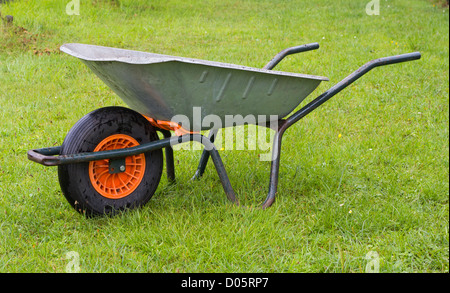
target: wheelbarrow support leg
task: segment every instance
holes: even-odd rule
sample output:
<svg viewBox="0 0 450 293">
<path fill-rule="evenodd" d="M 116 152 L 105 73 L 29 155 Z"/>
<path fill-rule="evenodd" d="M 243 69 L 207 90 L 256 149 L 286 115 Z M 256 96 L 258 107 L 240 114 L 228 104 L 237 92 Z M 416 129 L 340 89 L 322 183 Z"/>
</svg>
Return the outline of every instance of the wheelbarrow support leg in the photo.
<svg viewBox="0 0 450 293">
<path fill-rule="evenodd" d="M 282 137 L 285 130 L 279 129 L 274 137 L 273 143 L 272 154 L 271 168 L 270 175 L 269 188 L 267 196 L 263 204 L 262 203 L 262 208 L 264 209 L 271 206 L 274 201 L 276 196 L 278 183 L 280 162 L 281 148 Z"/>
<path fill-rule="evenodd" d="M 167 177 L 169 182 L 175 182 L 175 175 L 174 158 L 173 149 L 171 145 L 169 145 L 165 147 L 165 153 L 166 169 Z M 167 130 L 163 129 L 158 129 L 158 131 L 162 133 L 165 139 L 166 138 L 170 138 L 171 136 L 171 132 Z"/>
<path fill-rule="evenodd" d="M 191 180 L 199 179 L 203 174 L 206 168 L 208 160 L 210 156 L 210 152 L 205 149 L 204 149 L 201 156 L 198 167 L 194 175 Z M 212 129 L 209 133 L 208 137 L 212 144 L 214 141 L 218 131 L 218 129 Z"/>
<path fill-rule="evenodd" d="M 185 136 L 181 136 L 176 138 L 178 143 L 182 143 L 184 141 L 184 137 L 189 138 L 187 141 L 196 141 L 202 143 L 211 158 L 213 162 L 222 185 L 228 199 L 235 204 L 239 206 L 239 202 L 232 187 L 226 171 L 222 161 L 218 152 L 214 144 L 210 139 L 199 134 L 192 134 L 188 136 L 190 137 Z M 210 131 L 210 136 L 214 137 L 217 131 Z M 205 166 L 207 161 L 205 160 Z"/>
</svg>

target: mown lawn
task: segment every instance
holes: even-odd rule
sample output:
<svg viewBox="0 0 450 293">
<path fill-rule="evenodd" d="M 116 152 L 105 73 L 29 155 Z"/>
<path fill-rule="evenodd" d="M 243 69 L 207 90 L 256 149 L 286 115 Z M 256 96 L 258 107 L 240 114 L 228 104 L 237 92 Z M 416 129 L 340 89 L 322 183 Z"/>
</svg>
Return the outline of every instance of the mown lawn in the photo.
<svg viewBox="0 0 450 293">
<path fill-rule="evenodd" d="M 349 1 L 185 1 L 103 0 L 81 1 L 79 15 L 67 15 L 65 6 L 71 1 L 15 1 L 1 4 L 0 67 L 0 272 L 69 272 L 74 255 L 79 255 L 80 272 L 365 272 L 376 267 L 382 272 L 448 272 L 449 266 L 449 106 L 449 14 L 439 1 L 414 0 L 380 1 L 380 15 L 366 15 L 367 0 Z M 301 106 L 305 104 L 369 60 L 420 50 L 422 60 L 376 68 L 287 131 L 283 141 L 278 196 L 274 205 L 265 211 L 256 207 L 264 200 L 268 187 L 270 162 L 260 162 L 258 150 L 222 151 L 221 155 L 234 188 L 246 208 L 236 207 L 228 202 L 211 162 L 201 181 L 189 181 L 195 171 L 201 151 L 179 150 L 175 152 L 177 183 L 170 185 L 164 175 L 153 198 L 145 207 L 111 217 L 88 219 L 73 210 L 60 191 L 56 168 L 42 166 L 27 160 L 26 151 L 33 148 L 60 145 L 71 126 L 84 115 L 97 108 L 125 104 L 77 59 L 59 52 L 59 46 L 69 41 L 262 67 L 279 51 L 290 46 L 319 42 L 319 50 L 288 57 L 277 66 L 278 70 L 330 77 Z M 15 17 L 12 23 L 6 22 L 6 14 Z"/>
</svg>

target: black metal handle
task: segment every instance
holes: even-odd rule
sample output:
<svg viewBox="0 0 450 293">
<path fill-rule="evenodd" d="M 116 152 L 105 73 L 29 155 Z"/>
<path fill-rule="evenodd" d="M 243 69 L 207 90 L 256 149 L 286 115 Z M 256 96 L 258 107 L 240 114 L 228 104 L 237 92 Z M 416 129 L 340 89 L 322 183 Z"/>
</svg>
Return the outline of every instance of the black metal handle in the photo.
<svg viewBox="0 0 450 293">
<path fill-rule="evenodd" d="M 368 62 L 339 82 L 332 87 L 302 108 L 286 119 L 286 123 L 282 126 L 286 129 L 296 122 L 304 117 L 325 102 L 348 86 L 375 67 L 387 65 L 420 59 L 421 55 L 420 52 L 415 52 L 376 59 Z"/>
<path fill-rule="evenodd" d="M 285 49 L 279 53 L 268 63 L 262 68 L 270 70 L 274 68 L 282 59 L 289 55 L 307 51 L 314 50 L 319 48 L 319 44 L 317 43 L 312 43 L 308 44 L 292 47 Z"/>
<path fill-rule="evenodd" d="M 317 49 L 319 48 L 319 44 L 316 42 L 314 43 L 306 44 L 298 46 L 296 46 L 285 49 L 286 52 L 287 50 L 287 55 L 292 54 L 308 51 Z"/>
<path fill-rule="evenodd" d="M 54 156 L 55 156 L 60 154 L 61 146 L 56 146 L 58 147 L 54 147 L 46 148 L 29 150 L 27 153 L 28 159 L 30 160 L 46 166 L 53 166 L 57 165 L 57 161 Z"/>
<path fill-rule="evenodd" d="M 412 52 L 414 53 L 410 53 L 381 58 L 373 60 L 367 63 L 366 65 L 369 64 L 373 63 L 374 67 L 404 62 L 420 59 L 421 57 L 421 53 L 419 52 Z"/>
</svg>

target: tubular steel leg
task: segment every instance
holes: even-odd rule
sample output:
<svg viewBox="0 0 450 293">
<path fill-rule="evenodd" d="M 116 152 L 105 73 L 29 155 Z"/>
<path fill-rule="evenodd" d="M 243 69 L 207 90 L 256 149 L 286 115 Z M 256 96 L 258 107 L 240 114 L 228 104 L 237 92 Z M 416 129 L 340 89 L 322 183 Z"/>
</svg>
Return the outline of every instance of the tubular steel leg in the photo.
<svg viewBox="0 0 450 293">
<path fill-rule="evenodd" d="M 215 146 L 210 139 L 199 134 L 190 134 L 190 140 L 199 142 L 203 144 L 210 155 L 215 167 L 222 185 L 228 199 L 237 205 L 239 205 L 239 202 L 232 187 L 220 156 Z M 183 138 L 178 136 L 178 142 L 182 142 Z"/>
<path fill-rule="evenodd" d="M 269 188 L 267 196 L 264 202 L 261 207 L 264 209 L 271 206 L 275 200 L 277 191 L 279 172 L 281 149 L 282 136 L 285 130 L 278 130 L 274 138 L 272 153 L 271 169 L 270 174 Z"/>
<path fill-rule="evenodd" d="M 204 149 L 201 156 L 198 167 L 194 175 L 191 180 L 198 179 L 203 175 L 205 170 L 210 156 L 210 152 L 205 149 Z M 208 137 L 211 142 L 213 143 L 217 134 L 218 130 L 219 129 L 212 129 L 209 133 Z"/>
<path fill-rule="evenodd" d="M 173 149 L 169 144 L 165 149 L 165 153 L 166 169 L 167 177 L 169 182 L 174 182 L 175 180 L 175 175 L 174 158 Z M 171 136 L 171 132 L 167 130 L 162 129 L 158 129 L 158 131 L 159 131 L 163 134 L 164 138 L 170 138 Z"/>
</svg>

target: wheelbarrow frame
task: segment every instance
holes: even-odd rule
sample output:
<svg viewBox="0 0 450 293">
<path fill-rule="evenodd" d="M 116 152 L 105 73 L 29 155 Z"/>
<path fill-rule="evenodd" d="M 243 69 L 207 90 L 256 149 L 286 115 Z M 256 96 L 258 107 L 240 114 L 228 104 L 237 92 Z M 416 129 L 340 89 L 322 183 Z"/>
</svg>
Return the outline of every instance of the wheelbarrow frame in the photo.
<svg viewBox="0 0 450 293">
<path fill-rule="evenodd" d="M 239 206 L 239 201 L 229 179 L 221 158 L 214 142 L 218 129 L 210 130 L 208 137 L 201 134 L 187 134 L 180 136 L 172 136 L 170 131 L 163 129 L 155 129 L 163 134 L 164 138 L 156 141 L 143 144 L 130 148 L 66 155 L 60 155 L 61 146 L 29 150 L 27 154 L 30 160 L 46 166 L 53 166 L 94 161 L 108 159 L 111 166 L 117 165 L 118 169 L 123 162 L 125 157 L 137 155 L 159 149 L 165 148 L 167 177 L 169 181 L 175 181 L 175 172 L 173 151 L 172 146 L 183 143 L 194 141 L 205 145 L 198 166 L 193 179 L 199 179 L 204 172 L 210 156 L 228 199 L 235 204 Z M 278 185 L 282 138 L 286 130 L 365 74 L 376 67 L 420 59 L 422 55 L 418 52 L 404 54 L 376 59 L 368 62 L 297 111 L 288 117 L 278 121 L 273 142 L 269 187 L 267 196 L 261 207 L 264 209 L 271 206 L 275 200 Z M 262 68 L 271 70 L 285 57 L 291 54 L 303 52 L 320 48 L 318 43 L 313 43 L 283 50 Z M 271 128 L 270 123 L 261 126 Z"/>
</svg>

